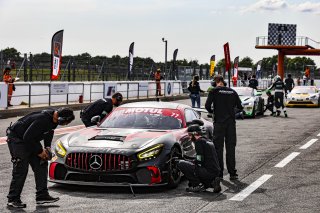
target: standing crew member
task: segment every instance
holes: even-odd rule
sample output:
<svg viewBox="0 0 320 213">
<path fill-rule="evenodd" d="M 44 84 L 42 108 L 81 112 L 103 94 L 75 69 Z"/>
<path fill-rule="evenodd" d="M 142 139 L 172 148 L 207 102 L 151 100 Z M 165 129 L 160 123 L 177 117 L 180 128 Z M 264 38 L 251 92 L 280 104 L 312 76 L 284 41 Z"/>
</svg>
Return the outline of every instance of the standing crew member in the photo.
<svg viewBox="0 0 320 213">
<path fill-rule="evenodd" d="M 271 94 L 271 91 L 267 90 L 269 91 L 266 91 L 267 97 L 268 95 L 267 104 L 265 105 L 266 109 L 265 107 L 264 112 L 267 110 L 271 111 L 270 117 L 271 116 L 273 116 L 275 114 L 274 109 L 274 95 Z"/>
<path fill-rule="evenodd" d="M 256 75 L 252 75 L 252 77 L 249 81 L 249 87 L 250 87 L 257 90 L 258 84 L 258 82 L 256 78 Z"/>
<path fill-rule="evenodd" d="M 203 136 L 201 135 L 206 134 L 205 127 L 201 127 L 197 124 L 192 124 L 194 125 L 189 126 L 187 130 L 189 135 L 195 146 L 196 158 L 194 162 L 183 160 L 179 160 L 177 166 L 181 172 L 185 175 L 189 182 L 187 190 L 189 192 L 198 192 L 205 191 L 208 187 L 213 187 L 215 192 L 217 193 L 221 191 L 220 180 L 219 176 L 220 172 L 220 169 L 216 151 L 213 143 Z"/>
<path fill-rule="evenodd" d="M 287 92 L 289 91 L 290 93 L 291 91 L 295 85 L 294 81 L 291 76 L 291 74 L 288 74 L 287 79 L 285 79 L 285 85 Z"/>
<path fill-rule="evenodd" d="M 113 110 L 113 106 L 119 106 L 123 100 L 123 98 L 122 94 L 117 92 L 118 93 L 113 94 L 111 99 L 109 98 L 104 99 L 100 99 L 96 101 L 84 108 L 80 114 L 80 117 L 82 121 L 85 125 L 87 127 L 95 125 L 95 123 L 92 123 L 91 120 L 94 116 L 100 116 L 101 121 L 107 114 L 108 114 Z"/>
<path fill-rule="evenodd" d="M 161 72 L 160 68 L 158 68 L 155 74 L 156 88 L 156 96 L 162 96 L 161 91 L 161 82 L 160 82 L 163 78 L 164 77 L 160 75 L 162 74 L 159 72 Z"/>
<path fill-rule="evenodd" d="M 275 103 L 277 116 L 280 116 L 281 113 L 280 108 L 281 107 L 285 115 L 285 117 L 288 117 L 286 110 L 286 109 L 283 102 L 284 102 L 284 93 L 287 94 L 286 88 L 285 85 L 281 79 L 282 78 L 278 75 L 274 78 L 276 78 L 275 82 L 273 83 L 271 87 L 268 88 L 268 90 L 272 90 L 270 89 L 275 88 Z"/>
<path fill-rule="evenodd" d="M 223 156 L 224 142 L 226 145 L 226 163 L 228 171 L 230 175 L 230 180 L 234 180 L 238 179 L 236 167 L 235 153 L 236 141 L 236 131 L 235 110 L 236 107 L 239 110 L 243 110 L 240 99 L 237 93 L 232 89 L 224 86 L 224 81 L 222 76 L 218 75 L 214 79 L 217 85 L 217 87 L 210 92 L 207 99 L 205 106 L 208 112 L 214 114 L 214 125 L 213 140 L 217 153 L 219 161 L 219 165 L 221 169 L 219 177 L 223 178 L 223 173 L 224 167 Z M 213 103 L 213 111 L 211 107 Z"/>
<path fill-rule="evenodd" d="M 13 84 L 15 80 L 15 78 L 12 78 L 11 74 L 10 76 L 11 69 L 12 68 L 9 67 L 5 68 L 3 77 L 3 81 L 7 84 L 8 84 L 8 97 L 7 101 L 8 107 L 12 106 L 11 102 L 13 91 L 15 91 L 15 85 Z"/>
<path fill-rule="evenodd" d="M 54 129 L 59 125 L 68 125 L 75 117 L 73 111 L 67 108 L 61 108 L 57 110 L 50 109 L 39 112 L 34 112 L 21 118 L 7 129 L 7 142 L 12 159 L 11 160 L 13 164 L 12 177 L 9 194 L 7 195 L 8 201 L 7 207 L 25 208 L 26 204 L 23 203 L 20 198 L 27 175 L 29 163 L 34 173 L 36 187 L 36 204 L 52 203 L 60 200 L 49 195 L 47 186 L 48 168 L 47 160 L 51 160 L 52 155 L 50 148 L 54 133 Z M 43 148 L 40 142 L 43 139 L 45 148 Z"/>
<path fill-rule="evenodd" d="M 205 91 L 201 90 L 199 82 L 199 77 L 200 76 L 196 75 L 192 78 L 194 79 L 189 83 L 188 91 L 189 89 L 190 94 L 190 96 L 189 94 L 192 104 L 193 109 L 195 107 L 195 103 L 197 103 L 197 107 L 199 108 L 201 107 L 200 102 L 201 98 L 200 96 L 200 92 L 205 93 L 203 92 Z"/>
</svg>

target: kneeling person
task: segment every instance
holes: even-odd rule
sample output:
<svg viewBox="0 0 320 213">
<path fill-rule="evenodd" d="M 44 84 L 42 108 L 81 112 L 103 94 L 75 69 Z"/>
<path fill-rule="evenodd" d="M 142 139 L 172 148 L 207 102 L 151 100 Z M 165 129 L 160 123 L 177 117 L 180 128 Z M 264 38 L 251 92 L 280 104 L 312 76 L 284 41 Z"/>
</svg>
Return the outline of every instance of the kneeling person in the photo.
<svg viewBox="0 0 320 213">
<path fill-rule="evenodd" d="M 195 124 L 188 127 L 188 133 L 195 145 L 196 154 L 196 158 L 194 162 L 190 161 L 182 160 L 179 161 L 177 166 L 189 181 L 189 186 L 186 190 L 189 192 L 199 192 L 204 191 L 208 188 L 213 187 L 215 192 L 219 192 L 221 191 L 219 174 L 220 170 L 219 164 L 215 148 L 213 142 L 202 136 L 202 127 L 196 124 Z"/>
</svg>

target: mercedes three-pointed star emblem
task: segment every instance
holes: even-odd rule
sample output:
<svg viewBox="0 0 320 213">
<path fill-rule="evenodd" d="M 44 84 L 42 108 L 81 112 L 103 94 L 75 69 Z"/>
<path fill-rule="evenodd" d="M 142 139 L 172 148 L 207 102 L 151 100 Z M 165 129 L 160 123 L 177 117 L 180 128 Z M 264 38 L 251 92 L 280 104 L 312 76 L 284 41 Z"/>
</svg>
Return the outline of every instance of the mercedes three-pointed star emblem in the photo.
<svg viewBox="0 0 320 213">
<path fill-rule="evenodd" d="M 101 168 L 102 164 L 102 158 L 98 155 L 94 155 L 90 158 L 89 163 L 90 168 L 96 170 Z"/>
</svg>

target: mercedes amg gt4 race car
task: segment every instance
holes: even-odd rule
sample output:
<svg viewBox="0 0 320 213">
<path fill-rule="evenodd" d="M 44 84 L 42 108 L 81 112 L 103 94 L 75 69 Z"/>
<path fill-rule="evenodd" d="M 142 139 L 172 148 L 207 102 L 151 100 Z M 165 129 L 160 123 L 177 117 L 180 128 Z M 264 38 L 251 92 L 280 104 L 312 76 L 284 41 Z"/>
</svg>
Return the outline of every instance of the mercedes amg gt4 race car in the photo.
<svg viewBox="0 0 320 213">
<path fill-rule="evenodd" d="M 99 126 L 89 127 L 64 136 L 57 141 L 54 148 L 56 156 L 49 164 L 49 181 L 57 183 L 85 185 L 106 185 L 119 186 L 127 185 L 142 186 L 165 185 L 172 187 L 177 186 L 180 181 L 181 173 L 176 167 L 176 159 L 194 158 L 195 154 L 194 144 L 191 142 L 187 132 L 187 124 L 196 119 L 203 121 L 206 131 L 212 136 L 213 127 L 212 123 L 201 118 L 199 114 L 190 107 L 182 104 L 158 102 L 140 102 L 125 104 L 117 108 L 104 119 Z"/>
</svg>

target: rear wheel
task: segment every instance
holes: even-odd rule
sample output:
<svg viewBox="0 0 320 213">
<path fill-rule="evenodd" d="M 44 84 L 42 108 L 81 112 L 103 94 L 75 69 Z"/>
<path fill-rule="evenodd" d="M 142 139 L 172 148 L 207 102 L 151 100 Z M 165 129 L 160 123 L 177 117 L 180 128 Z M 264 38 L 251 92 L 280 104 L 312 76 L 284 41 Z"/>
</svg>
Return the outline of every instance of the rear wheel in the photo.
<svg viewBox="0 0 320 213">
<path fill-rule="evenodd" d="M 255 102 L 253 106 L 252 115 L 251 114 L 252 118 L 255 118 L 256 116 L 256 111 L 255 107 L 256 109 L 256 105 Z"/>
<path fill-rule="evenodd" d="M 168 167 L 168 188 L 175 188 L 179 185 L 181 178 L 182 174 L 180 170 L 177 167 L 177 159 L 181 159 L 181 154 L 178 148 L 177 147 L 173 147 L 170 153 L 170 159 L 168 165 L 169 169 Z"/>
</svg>

